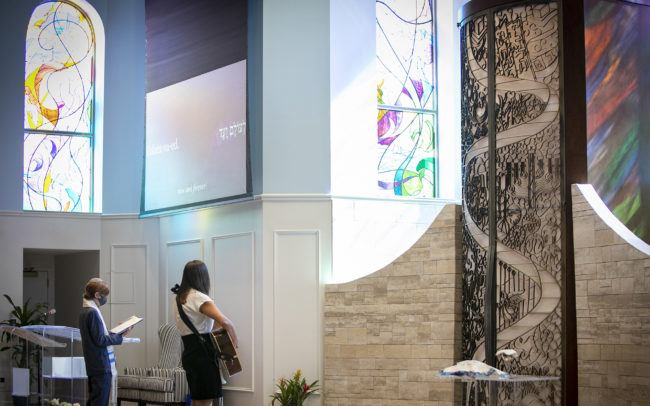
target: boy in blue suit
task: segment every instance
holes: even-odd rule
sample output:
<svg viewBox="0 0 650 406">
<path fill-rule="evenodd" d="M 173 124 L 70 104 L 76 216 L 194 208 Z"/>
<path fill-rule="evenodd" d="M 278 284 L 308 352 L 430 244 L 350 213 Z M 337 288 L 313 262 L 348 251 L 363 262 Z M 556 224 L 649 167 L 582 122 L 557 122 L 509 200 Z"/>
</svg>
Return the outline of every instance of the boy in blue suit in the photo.
<svg viewBox="0 0 650 406">
<path fill-rule="evenodd" d="M 98 278 L 93 278 L 87 283 L 83 299 L 83 305 L 79 318 L 79 323 L 83 352 L 88 380 L 88 406 L 107 406 L 112 398 L 112 403 L 116 403 L 116 384 L 117 374 L 113 346 L 121 344 L 124 336 L 132 329 L 130 328 L 121 334 L 109 333 L 98 307 L 106 303 L 110 290 L 107 283 Z"/>
</svg>

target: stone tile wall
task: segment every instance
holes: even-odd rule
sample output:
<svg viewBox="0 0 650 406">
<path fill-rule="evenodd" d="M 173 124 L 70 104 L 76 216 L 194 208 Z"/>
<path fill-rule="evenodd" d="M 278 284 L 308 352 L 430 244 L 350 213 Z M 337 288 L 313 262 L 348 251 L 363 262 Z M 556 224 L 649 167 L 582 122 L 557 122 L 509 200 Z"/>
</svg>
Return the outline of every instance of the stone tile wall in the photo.
<svg viewBox="0 0 650 406">
<path fill-rule="evenodd" d="M 605 224 L 586 201 L 580 191 L 573 185 L 573 203 L 578 351 L 578 367 L 579 403 L 586 406 L 639 405 L 650 405 L 650 257 L 629 245 Z"/>
<path fill-rule="evenodd" d="M 427 406 L 450 405 L 460 402 L 460 387 L 450 382 L 435 379 L 436 372 L 460 360 L 461 292 L 462 247 L 461 206 L 450 204 L 444 208 L 429 229 L 414 246 L 387 267 L 361 279 L 343 284 L 326 286 L 324 312 L 325 332 L 323 402 L 324 406 Z"/>
</svg>

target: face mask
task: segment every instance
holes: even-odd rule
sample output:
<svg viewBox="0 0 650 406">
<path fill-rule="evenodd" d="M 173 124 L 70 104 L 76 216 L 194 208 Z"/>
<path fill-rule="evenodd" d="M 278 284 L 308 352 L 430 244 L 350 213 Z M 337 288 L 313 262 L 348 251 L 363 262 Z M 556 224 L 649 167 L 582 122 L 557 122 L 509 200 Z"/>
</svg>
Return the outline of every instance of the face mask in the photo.
<svg viewBox="0 0 650 406">
<path fill-rule="evenodd" d="M 99 306 L 103 306 L 107 301 L 107 297 L 105 296 L 100 296 L 102 297 L 98 298 Z"/>
</svg>

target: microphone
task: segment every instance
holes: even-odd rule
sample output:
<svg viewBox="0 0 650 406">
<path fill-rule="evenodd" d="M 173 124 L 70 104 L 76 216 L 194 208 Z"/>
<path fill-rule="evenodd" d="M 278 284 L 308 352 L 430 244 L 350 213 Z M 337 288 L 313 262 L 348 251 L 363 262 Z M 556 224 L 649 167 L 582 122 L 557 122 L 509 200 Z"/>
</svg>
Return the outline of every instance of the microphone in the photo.
<svg viewBox="0 0 650 406">
<path fill-rule="evenodd" d="M 55 314 L 56 313 L 56 309 L 53 308 L 44 313 L 41 315 L 44 317 Z"/>
</svg>

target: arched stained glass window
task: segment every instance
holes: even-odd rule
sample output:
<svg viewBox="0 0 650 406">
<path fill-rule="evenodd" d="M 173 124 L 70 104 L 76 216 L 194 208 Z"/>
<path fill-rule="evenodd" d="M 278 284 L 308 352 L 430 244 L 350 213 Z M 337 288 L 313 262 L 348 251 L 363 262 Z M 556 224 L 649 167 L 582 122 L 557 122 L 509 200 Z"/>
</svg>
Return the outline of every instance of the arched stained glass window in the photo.
<svg viewBox="0 0 650 406">
<path fill-rule="evenodd" d="M 23 210 L 74 212 L 93 212 L 93 174 L 95 135 L 96 49 L 95 31 L 90 17 L 78 4 L 84 4 L 79 1 L 44 1 L 34 8 L 27 30 L 25 56 L 24 143 L 23 200 Z"/>
<path fill-rule="evenodd" d="M 376 46 L 378 79 L 377 92 L 378 116 L 378 184 L 383 193 L 401 196 L 432 197 L 436 196 L 436 113 L 435 30 L 435 2 L 431 0 L 377 0 L 376 5 Z"/>
</svg>

